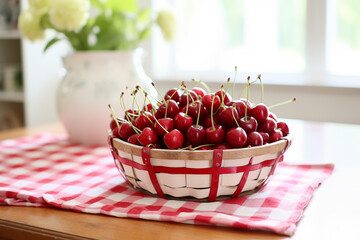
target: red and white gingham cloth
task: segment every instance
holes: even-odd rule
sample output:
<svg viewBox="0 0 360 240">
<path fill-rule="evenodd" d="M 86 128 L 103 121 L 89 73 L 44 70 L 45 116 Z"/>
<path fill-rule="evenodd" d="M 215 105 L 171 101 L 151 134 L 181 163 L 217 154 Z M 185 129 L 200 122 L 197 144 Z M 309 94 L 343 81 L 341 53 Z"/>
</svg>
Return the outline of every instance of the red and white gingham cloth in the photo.
<svg viewBox="0 0 360 240">
<path fill-rule="evenodd" d="M 324 165 L 291 165 L 284 163 L 278 166 L 271 180 L 265 187 L 252 195 L 218 202 L 198 202 L 169 200 L 151 197 L 133 189 L 125 183 L 115 166 L 109 148 L 105 147 L 79 145 L 69 142 L 65 136 L 44 133 L 33 137 L 27 137 L 0 142 L 0 205 L 32 206 L 41 207 L 54 207 L 95 214 L 102 214 L 120 217 L 138 218 L 151 220 L 181 222 L 181 223 L 225 226 L 239 228 L 271 231 L 280 234 L 291 235 L 295 232 L 296 224 L 302 216 L 303 211 L 310 200 L 314 189 L 332 173 L 334 166 L 330 164 Z"/>
</svg>

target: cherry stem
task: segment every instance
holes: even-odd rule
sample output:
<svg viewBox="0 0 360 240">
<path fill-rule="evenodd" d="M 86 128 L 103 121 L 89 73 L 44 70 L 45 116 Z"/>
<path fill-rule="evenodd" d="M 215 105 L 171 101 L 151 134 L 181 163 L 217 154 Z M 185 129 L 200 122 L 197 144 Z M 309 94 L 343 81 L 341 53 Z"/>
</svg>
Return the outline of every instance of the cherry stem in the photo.
<svg viewBox="0 0 360 240">
<path fill-rule="evenodd" d="M 235 82 L 237 74 L 237 66 L 235 66 L 234 78 L 233 81 L 232 94 L 232 98 L 234 98 L 234 94 L 235 84 L 236 80 Z"/>
<path fill-rule="evenodd" d="M 268 107 L 269 109 L 284 105 L 292 102 L 296 101 L 296 98 L 292 98 L 292 99 L 276 104 L 272 105 Z"/>
<path fill-rule="evenodd" d="M 258 77 L 259 80 L 261 85 L 261 103 L 263 103 L 264 95 L 264 88 L 263 83 L 261 78 L 261 74 L 259 74 Z"/>
<path fill-rule="evenodd" d="M 111 105 L 112 104 L 108 104 L 108 106 L 110 109 L 112 113 L 112 117 L 116 123 L 117 127 L 120 128 L 120 124 L 119 124 L 117 119 L 116 118 L 115 112 L 114 111 Z"/>
<path fill-rule="evenodd" d="M 200 120 L 201 106 L 201 101 L 199 101 L 199 110 L 197 118 L 196 127 L 197 128 L 198 128 L 199 118 Z"/>
<path fill-rule="evenodd" d="M 221 85 L 221 92 L 220 90 L 221 96 L 221 104 L 223 107 L 224 103 L 224 96 L 225 96 L 223 92 L 224 85 L 223 87 L 223 85 Z"/>
<path fill-rule="evenodd" d="M 233 104 L 231 108 L 232 114 L 233 117 L 238 128 L 239 127 L 240 127 L 237 120 L 236 119 L 234 113 L 235 104 Z"/>
<path fill-rule="evenodd" d="M 160 103 L 160 101 L 147 93 L 146 89 L 145 91 L 140 85 L 139 88 L 143 93 L 148 95 L 149 96 L 154 100 L 157 102 L 155 103 Z"/>
<path fill-rule="evenodd" d="M 245 109 L 245 113 L 244 120 L 247 121 L 247 117 L 248 103 L 249 95 L 250 81 L 250 77 L 249 75 L 247 79 L 246 94 L 246 100 Z"/>
<path fill-rule="evenodd" d="M 163 103 L 164 101 L 165 107 L 165 117 L 164 115 L 165 119 L 167 117 L 167 113 L 168 101 L 165 100 L 165 99 L 155 85 L 155 84 L 153 81 L 151 84 L 155 89 L 162 99 Z"/>
<path fill-rule="evenodd" d="M 134 90 L 133 94 L 134 96 L 134 100 L 136 104 L 139 114 L 139 116 L 141 111 L 142 111 L 139 104 L 137 100 L 137 96 L 138 90 L 136 90 L 138 89 Z"/>
<path fill-rule="evenodd" d="M 214 93 L 212 100 L 211 109 L 211 118 L 212 130 L 215 131 L 216 130 L 214 126 L 213 115 L 213 110 L 214 100 L 216 96 Z"/>
<path fill-rule="evenodd" d="M 227 81 L 225 88 L 225 93 L 224 94 L 228 93 L 227 92 L 228 86 L 230 82 L 230 78 L 228 78 Z"/>
<path fill-rule="evenodd" d="M 124 94 L 124 92 L 122 92 L 120 96 L 120 105 L 123 111 L 125 112 L 126 110 L 125 103 L 123 98 Z"/>
<path fill-rule="evenodd" d="M 211 91 L 207 84 L 203 81 L 195 78 L 194 78 L 191 80 L 196 82 L 198 83 L 194 86 L 198 86 L 199 84 L 203 85 L 207 92 L 208 93 L 212 92 Z"/>
</svg>

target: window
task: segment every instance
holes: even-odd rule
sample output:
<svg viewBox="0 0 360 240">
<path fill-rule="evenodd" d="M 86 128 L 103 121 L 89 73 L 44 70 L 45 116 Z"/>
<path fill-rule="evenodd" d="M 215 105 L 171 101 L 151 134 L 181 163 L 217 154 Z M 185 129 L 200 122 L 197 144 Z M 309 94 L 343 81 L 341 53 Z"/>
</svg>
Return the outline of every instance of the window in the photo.
<svg viewBox="0 0 360 240">
<path fill-rule="evenodd" d="M 179 1 L 159 0 L 155 2 L 155 7 L 160 6 L 165 2 L 173 7 L 178 21 L 176 41 L 168 47 L 157 37 L 153 43 L 153 75 L 158 78 L 167 79 L 191 78 L 195 77 L 209 81 L 221 80 L 234 72 L 234 67 L 237 66 L 239 72 L 247 76 L 260 74 L 280 83 L 287 81 L 315 84 L 324 83 L 338 75 L 349 75 L 353 79 L 360 76 L 360 13 L 360 1 L 356 0 L 239 0 L 185 0 Z"/>
</svg>

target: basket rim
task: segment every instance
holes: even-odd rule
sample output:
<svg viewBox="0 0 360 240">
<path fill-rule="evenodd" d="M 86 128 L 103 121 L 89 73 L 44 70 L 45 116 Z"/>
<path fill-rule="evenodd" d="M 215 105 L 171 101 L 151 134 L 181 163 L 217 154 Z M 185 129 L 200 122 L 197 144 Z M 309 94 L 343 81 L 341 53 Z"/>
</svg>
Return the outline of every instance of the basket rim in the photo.
<svg viewBox="0 0 360 240">
<path fill-rule="evenodd" d="M 250 147 L 231 149 L 223 149 L 223 160 L 228 160 L 251 157 L 274 153 L 284 150 L 288 148 L 292 141 L 292 137 L 293 136 L 289 135 L 276 142 L 266 144 L 266 145 Z M 179 150 L 163 149 L 159 149 L 151 148 L 151 158 L 155 158 L 167 160 L 201 160 L 212 159 L 214 150 Z M 112 137 L 109 143 L 113 148 L 129 153 L 133 155 L 141 157 L 143 146 L 135 145 L 127 142 L 115 137 Z"/>
</svg>

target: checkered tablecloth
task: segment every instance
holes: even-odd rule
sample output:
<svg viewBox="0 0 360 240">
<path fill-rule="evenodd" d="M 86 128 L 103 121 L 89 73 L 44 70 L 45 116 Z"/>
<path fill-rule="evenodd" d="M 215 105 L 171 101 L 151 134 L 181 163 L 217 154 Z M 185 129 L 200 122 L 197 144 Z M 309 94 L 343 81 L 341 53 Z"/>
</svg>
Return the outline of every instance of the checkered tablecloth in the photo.
<svg viewBox="0 0 360 240">
<path fill-rule="evenodd" d="M 263 188 L 251 195 L 234 199 L 215 202 L 197 202 L 169 200 L 151 197 L 134 190 L 125 183 L 115 166 L 109 148 L 105 147 L 79 145 L 69 142 L 65 136 L 44 133 L 33 137 L 27 137 L 0 142 L 0 205 L 30 206 L 41 207 L 54 207 L 89 213 L 161 221 L 169 221 L 193 224 L 224 226 L 238 228 L 272 231 L 279 234 L 292 235 L 296 229 L 296 224 L 302 216 L 304 209 L 310 200 L 314 189 L 332 173 L 334 166 L 330 164 L 324 165 L 291 165 L 284 163 L 280 164 L 270 182 Z"/>
</svg>

